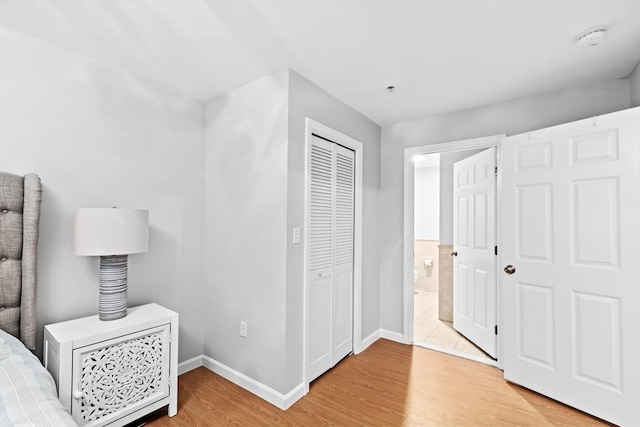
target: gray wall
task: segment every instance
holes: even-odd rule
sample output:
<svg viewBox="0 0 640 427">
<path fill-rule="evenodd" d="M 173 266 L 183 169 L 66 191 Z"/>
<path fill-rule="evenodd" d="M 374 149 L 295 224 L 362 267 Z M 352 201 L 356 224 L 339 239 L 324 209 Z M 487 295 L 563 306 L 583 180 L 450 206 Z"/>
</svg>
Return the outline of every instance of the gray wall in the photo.
<svg viewBox="0 0 640 427">
<path fill-rule="evenodd" d="M 206 303 L 204 353 L 219 362 L 279 392 L 286 393 L 289 375 L 302 376 L 297 372 L 286 372 L 284 361 L 286 350 L 285 326 L 288 316 L 286 303 L 287 207 L 287 152 L 288 74 L 285 70 L 256 81 L 209 101 L 207 105 L 205 218 L 205 250 Z M 247 321 L 247 338 L 239 336 L 239 321 Z"/>
<path fill-rule="evenodd" d="M 0 25 L 0 169 L 19 174 L 34 172 L 40 175 L 43 185 L 43 197 L 39 244 L 37 305 L 38 323 L 38 353 L 41 354 L 43 325 L 98 313 L 99 258 L 75 256 L 73 252 L 73 224 L 75 207 L 120 207 L 150 209 L 150 233 L 149 252 L 129 256 L 129 306 L 155 301 L 180 313 L 180 335 L 179 358 L 184 360 L 202 353 L 202 286 L 204 155 L 204 103 L 189 98 L 156 83 L 130 75 Z"/>
<path fill-rule="evenodd" d="M 284 394 L 302 383 L 303 355 L 303 245 L 291 244 L 292 227 L 304 227 L 305 159 L 305 118 L 310 117 L 364 143 L 364 233 L 363 335 L 377 331 L 379 324 L 378 252 L 377 247 L 380 127 L 293 71 L 282 70 L 207 102 L 206 159 L 206 192 L 205 265 L 207 310 L 205 332 L 205 354 L 248 377 Z M 248 323 L 248 338 L 239 337 L 239 323 L 242 319 Z"/>
<path fill-rule="evenodd" d="M 640 106 L 640 61 L 636 66 L 630 77 L 630 107 L 636 107 Z"/>
<path fill-rule="evenodd" d="M 438 241 L 440 238 L 441 195 L 440 166 L 429 166 L 427 167 L 416 167 L 414 174 L 414 240 L 433 240 Z"/>
<path fill-rule="evenodd" d="M 380 140 L 381 128 L 361 114 L 295 72 L 290 71 L 289 112 L 289 169 L 288 230 L 290 234 L 293 226 L 304 226 L 304 216 L 305 118 L 308 117 L 363 143 L 363 250 L 362 261 L 363 265 L 362 286 L 362 339 L 377 331 L 379 327 L 379 288 L 378 267 L 379 263 L 378 236 L 378 200 L 380 177 Z M 287 279 L 288 289 L 287 298 L 288 312 L 294 314 L 287 323 L 289 337 L 301 337 L 303 269 L 303 245 L 289 245 L 287 264 Z M 288 354 L 288 364 L 294 365 L 302 360 L 302 356 L 292 352 Z"/>
<path fill-rule="evenodd" d="M 498 134 L 516 134 L 623 109 L 630 108 L 630 79 L 619 79 L 557 92 L 539 95 L 465 111 L 431 117 L 414 121 L 385 126 L 382 131 L 380 213 L 380 268 L 381 328 L 392 332 L 403 333 L 403 189 L 404 148 L 467 139 Z"/>
</svg>

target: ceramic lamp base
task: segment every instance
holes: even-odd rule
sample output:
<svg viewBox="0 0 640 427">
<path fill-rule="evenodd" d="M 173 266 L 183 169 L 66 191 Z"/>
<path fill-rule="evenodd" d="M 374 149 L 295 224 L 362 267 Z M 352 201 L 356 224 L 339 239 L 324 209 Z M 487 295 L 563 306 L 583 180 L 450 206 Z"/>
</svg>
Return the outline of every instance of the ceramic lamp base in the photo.
<svg viewBox="0 0 640 427">
<path fill-rule="evenodd" d="M 126 317 L 127 313 L 127 255 L 118 255 L 114 256 L 100 256 L 100 278 L 99 301 L 99 319 L 104 321 L 120 319 Z"/>
</svg>

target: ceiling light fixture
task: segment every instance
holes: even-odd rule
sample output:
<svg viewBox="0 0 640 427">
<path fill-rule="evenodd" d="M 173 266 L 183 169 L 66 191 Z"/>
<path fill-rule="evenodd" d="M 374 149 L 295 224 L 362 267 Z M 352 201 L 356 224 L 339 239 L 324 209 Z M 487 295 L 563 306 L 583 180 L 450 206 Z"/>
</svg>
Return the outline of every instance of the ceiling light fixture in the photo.
<svg viewBox="0 0 640 427">
<path fill-rule="evenodd" d="M 391 85 L 386 88 L 389 93 L 390 93 L 394 92 L 395 88 L 395 86 L 393 85 Z"/>
<path fill-rule="evenodd" d="M 578 37 L 576 41 L 577 45 L 582 47 L 587 46 L 594 46 L 600 43 L 605 38 L 606 34 L 606 28 L 601 26 L 591 28 L 581 33 Z"/>
</svg>

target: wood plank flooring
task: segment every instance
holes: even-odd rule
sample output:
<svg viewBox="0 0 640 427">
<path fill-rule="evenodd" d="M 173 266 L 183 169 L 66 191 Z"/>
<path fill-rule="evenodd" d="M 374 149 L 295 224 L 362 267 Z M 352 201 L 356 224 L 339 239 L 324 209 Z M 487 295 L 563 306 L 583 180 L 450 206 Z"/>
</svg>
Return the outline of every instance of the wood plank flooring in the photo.
<svg viewBox="0 0 640 427">
<path fill-rule="evenodd" d="M 380 426 L 496 426 L 517 425 L 540 426 L 594 426 L 607 424 L 597 419 L 523 388 L 505 381 L 500 370 L 489 366 L 422 348 L 404 345 L 380 339 L 361 354 L 349 356 L 334 368 L 311 384 L 309 393 L 285 412 L 202 367 L 179 376 L 179 412 L 174 418 L 167 417 L 165 408 L 151 415 L 147 421 L 149 426 Z"/>
</svg>

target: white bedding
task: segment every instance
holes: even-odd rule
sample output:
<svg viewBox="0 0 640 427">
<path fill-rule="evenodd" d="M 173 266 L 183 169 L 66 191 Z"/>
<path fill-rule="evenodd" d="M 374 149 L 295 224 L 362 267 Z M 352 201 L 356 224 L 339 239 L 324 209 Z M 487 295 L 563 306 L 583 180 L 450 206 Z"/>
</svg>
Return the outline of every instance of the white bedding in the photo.
<svg viewBox="0 0 640 427">
<path fill-rule="evenodd" d="M 18 339 L 0 330 L 0 426 L 4 427 L 11 426 L 78 426 L 57 398 L 57 391 L 53 379 L 40 362 Z"/>
</svg>

